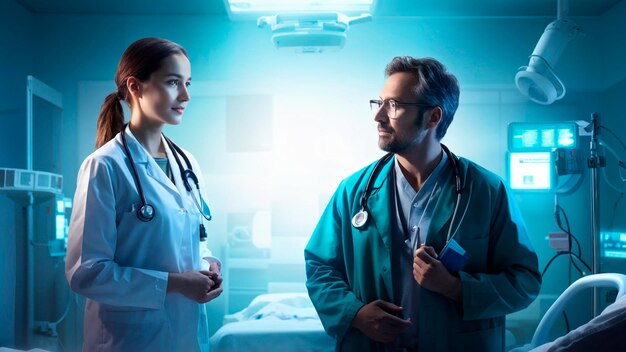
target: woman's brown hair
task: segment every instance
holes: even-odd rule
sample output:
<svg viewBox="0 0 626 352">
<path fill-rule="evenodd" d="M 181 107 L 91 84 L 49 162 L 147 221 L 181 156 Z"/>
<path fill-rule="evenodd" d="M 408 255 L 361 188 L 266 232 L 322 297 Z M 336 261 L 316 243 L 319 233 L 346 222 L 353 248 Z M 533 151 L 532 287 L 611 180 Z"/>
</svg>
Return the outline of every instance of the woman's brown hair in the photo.
<svg viewBox="0 0 626 352">
<path fill-rule="evenodd" d="M 115 135 L 121 131 L 124 125 L 124 116 L 121 101 L 125 101 L 131 106 L 131 98 L 126 84 L 128 77 L 134 77 L 142 82 L 147 81 L 152 73 L 159 69 L 163 60 L 171 55 L 180 54 L 188 56 L 183 47 L 175 43 L 165 39 L 152 37 L 140 39 L 132 43 L 124 52 L 118 65 L 115 80 L 117 90 L 106 97 L 100 111 L 97 123 L 96 148 L 100 147 L 115 137 Z"/>
</svg>

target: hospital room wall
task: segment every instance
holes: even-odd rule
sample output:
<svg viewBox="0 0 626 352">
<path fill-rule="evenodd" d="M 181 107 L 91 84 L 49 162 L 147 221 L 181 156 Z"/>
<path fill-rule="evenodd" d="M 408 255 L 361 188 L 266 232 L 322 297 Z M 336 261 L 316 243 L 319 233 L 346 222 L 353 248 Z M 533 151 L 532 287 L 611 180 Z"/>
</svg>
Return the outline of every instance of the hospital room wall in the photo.
<svg viewBox="0 0 626 352">
<path fill-rule="evenodd" d="M 180 42 L 188 49 L 193 67 L 194 82 L 212 82 L 252 96 L 272 95 L 271 152 L 223 152 L 226 148 L 213 142 L 224 129 L 212 131 L 190 130 L 185 124 L 213 128 L 212 121 L 224 122 L 214 102 L 222 104 L 225 100 L 200 91 L 191 91 L 205 111 L 199 118 L 192 115 L 193 101 L 182 127 L 170 131 L 182 146 L 192 151 L 200 161 L 210 184 L 211 201 L 217 216 L 210 229 L 214 235 L 212 244 L 218 253 L 228 231 L 228 214 L 276 205 L 272 211 L 288 214 L 275 219 L 283 225 L 274 236 L 309 236 L 321 208 L 340 179 L 378 157 L 375 129 L 366 101 L 379 94 L 384 78 L 382 69 L 394 55 L 434 56 L 444 62 L 458 77 L 462 87 L 461 107 L 445 141 L 460 155 L 471 158 L 505 177 L 506 123 L 514 121 L 589 119 L 589 112 L 600 110 L 600 95 L 611 75 L 603 71 L 602 61 L 609 58 L 595 56 L 601 43 L 613 44 L 602 37 L 587 36 L 572 42 L 559 63 L 558 72 L 571 90 L 564 100 L 545 107 L 526 102 L 511 85 L 516 68 L 524 64 L 549 19 L 492 19 L 468 20 L 408 18 L 402 19 L 383 18 L 353 27 L 343 51 L 318 55 L 300 55 L 276 50 L 271 46 L 268 32 L 257 28 L 253 23 L 232 23 L 222 18 L 199 16 L 102 16 L 30 15 L 20 8 L 9 11 L 32 19 L 36 27 L 33 43 L 37 56 L 49 59 L 30 64 L 21 57 L 10 62 L 11 66 L 28 65 L 45 82 L 63 92 L 66 109 L 64 116 L 66 142 L 62 148 L 70 157 L 65 159 L 65 193 L 72 196 L 79 163 L 92 149 L 75 141 L 94 137 L 87 120 L 95 121 L 95 115 L 79 115 L 80 107 L 93 106 L 97 110 L 105 95 L 88 97 L 77 90 L 91 82 L 99 83 L 106 89 L 113 89 L 112 79 L 120 54 L 129 43 L 142 36 L 161 36 Z M 546 194 L 518 194 L 516 198 L 528 223 L 533 243 L 539 254 L 541 267 L 552 254 L 543 237 L 552 229 L 552 197 Z M 588 194 L 581 189 L 566 206 L 573 228 L 583 231 L 590 226 L 586 217 Z M 566 283 L 555 266 L 542 292 L 560 292 Z M 269 183 L 272 189 L 286 189 L 275 199 L 250 179 Z M 578 21 L 584 28 L 601 28 L 604 24 L 594 18 Z M 10 121 L 8 125 L 20 130 L 19 121 Z M 252 117 L 242 121 L 259 127 Z M 12 306 L 11 297 L 5 297 L 4 306 Z M 12 102 L 20 102 L 22 89 Z M 232 126 L 243 131 L 250 125 Z M 25 74 L 13 80 L 23 83 Z M 179 138 L 188 133 L 198 138 Z M 584 249 L 591 243 L 582 238 Z M 10 218 L 9 228 L 17 222 Z M 250 164 L 254 172 L 245 169 Z"/>
<path fill-rule="evenodd" d="M 0 1 L 0 68 L 5 84 L 0 84 L 0 167 L 26 168 L 25 119 L 26 105 L 25 101 L 26 83 L 26 76 L 31 73 L 34 65 L 32 44 L 34 40 L 33 17 L 29 12 L 13 1 Z M 17 269 L 23 266 L 23 257 L 16 256 L 16 251 L 24 254 L 22 215 L 21 208 L 8 198 L 0 195 L 0 268 L 0 337 L 0 346 L 9 346 L 13 344 L 16 332 L 15 325 L 16 320 L 24 322 L 23 309 L 14 309 L 16 300 L 21 295 L 15 290 L 24 280 L 24 275 L 16 276 Z"/>
</svg>

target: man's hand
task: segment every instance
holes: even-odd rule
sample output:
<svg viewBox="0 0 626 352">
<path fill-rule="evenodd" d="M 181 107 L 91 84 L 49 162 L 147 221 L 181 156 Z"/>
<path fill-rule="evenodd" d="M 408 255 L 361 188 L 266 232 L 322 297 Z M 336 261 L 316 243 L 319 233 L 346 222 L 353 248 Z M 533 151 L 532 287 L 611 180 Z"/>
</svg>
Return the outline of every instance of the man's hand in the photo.
<svg viewBox="0 0 626 352">
<path fill-rule="evenodd" d="M 427 289 L 441 294 L 457 302 L 461 300 L 462 295 L 460 279 L 450 274 L 443 264 L 437 259 L 438 256 L 433 247 L 422 245 L 415 253 L 413 265 L 413 276 L 416 282 L 421 286 Z"/>
<path fill-rule="evenodd" d="M 222 291 L 221 287 L 216 286 L 216 281 L 211 278 L 215 276 L 215 274 L 209 271 L 200 270 L 202 271 L 189 271 L 182 273 L 169 273 L 168 280 L 167 292 L 175 292 L 183 294 L 186 297 L 198 303 L 206 303 L 218 297 Z M 221 275 L 220 277 L 220 284 L 221 282 Z"/>
<path fill-rule="evenodd" d="M 386 301 L 376 300 L 365 305 L 358 311 L 351 324 L 358 329 L 369 338 L 376 341 L 384 343 L 389 343 L 394 341 L 398 335 L 402 333 L 407 326 L 411 325 L 410 320 L 401 319 L 394 314 L 402 313 L 402 308 Z"/>
</svg>

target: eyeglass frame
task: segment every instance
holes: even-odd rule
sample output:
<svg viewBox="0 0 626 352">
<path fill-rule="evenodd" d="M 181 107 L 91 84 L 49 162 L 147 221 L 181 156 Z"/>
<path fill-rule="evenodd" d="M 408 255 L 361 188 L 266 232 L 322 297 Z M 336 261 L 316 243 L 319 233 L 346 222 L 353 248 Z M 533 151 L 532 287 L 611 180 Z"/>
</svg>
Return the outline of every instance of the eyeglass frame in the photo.
<svg viewBox="0 0 626 352">
<path fill-rule="evenodd" d="M 430 108 L 437 107 L 437 105 L 433 105 L 428 103 L 417 103 L 401 102 L 394 99 L 388 99 L 384 100 L 378 99 L 370 99 L 369 101 L 371 110 L 373 110 L 372 104 L 378 105 L 378 109 L 376 111 L 380 111 L 386 103 L 393 102 L 395 103 L 394 112 L 393 117 L 389 116 L 389 110 L 386 111 L 388 112 L 387 116 L 392 119 L 397 119 L 396 114 L 397 116 L 397 106 L 418 106 Z M 392 106 L 390 104 L 388 109 Z"/>
</svg>

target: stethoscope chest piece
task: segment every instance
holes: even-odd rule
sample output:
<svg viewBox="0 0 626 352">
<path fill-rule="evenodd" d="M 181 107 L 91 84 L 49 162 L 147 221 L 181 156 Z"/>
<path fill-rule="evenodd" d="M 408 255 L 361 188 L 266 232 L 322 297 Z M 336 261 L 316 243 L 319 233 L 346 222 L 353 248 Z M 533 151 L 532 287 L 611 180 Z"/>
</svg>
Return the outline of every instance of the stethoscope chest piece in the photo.
<svg viewBox="0 0 626 352">
<path fill-rule="evenodd" d="M 362 228 L 366 223 L 368 219 L 368 214 L 366 210 L 362 209 L 354 215 L 351 222 L 354 227 L 358 229 Z"/>
<path fill-rule="evenodd" d="M 154 208 L 153 206 L 149 204 L 145 204 L 140 207 L 137 211 L 137 217 L 142 221 L 147 222 L 151 221 L 154 217 Z"/>
</svg>

